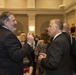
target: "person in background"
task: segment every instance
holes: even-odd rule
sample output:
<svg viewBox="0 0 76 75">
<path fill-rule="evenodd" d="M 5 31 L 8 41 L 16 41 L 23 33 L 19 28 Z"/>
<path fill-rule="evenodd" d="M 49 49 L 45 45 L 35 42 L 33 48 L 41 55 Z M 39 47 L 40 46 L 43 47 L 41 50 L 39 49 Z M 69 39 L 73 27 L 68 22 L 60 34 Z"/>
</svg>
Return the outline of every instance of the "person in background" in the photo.
<svg viewBox="0 0 76 75">
<path fill-rule="evenodd" d="M 63 35 L 64 33 L 66 37 L 70 43 L 71 46 L 75 40 L 75 36 L 72 35 L 72 33 L 70 33 L 70 29 L 69 24 L 65 23 L 63 23 L 63 30 L 62 28 Z"/>
<path fill-rule="evenodd" d="M 62 31 L 68 33 L 69 35 L 70 29 L 69 24 L 65 23 L 63 23 L 63 27 Z"/>
<path fill-rule="evenodd" d="M 59 19 L 53 19 L 49 21 L 51 22 L 50 23 L 48 29 L 48 34 L 53 37 L 54 37 L 51 44 L 48 49 L 46 55 L 45 53 L 41 53 L 39 57 L 39 61 L 40 61 L 42 66 L 44 66 L 46 71 L 46 75 L 70 75 L 71 64 L 70 61 L 70 46 L 67 39 L 66 38 L 62 32 L 63 26 L 63 22 Z"/>
<path fill-rule="evenodd" d="M 72 42 L 72 37 L 69 32 L 70 32 L 69 24 L 65 23 L 63 23 L 63 27 L 62 32 L 65 36 L 70 44 L 71 46 Z"/>
<path fill-rule="evenodd" d="M 21 38 L 16 37 L 18 38 L 22 45 L 22 47 L 25 43 L 27 38 L 27 36 L 25 32 L 21 32 L 20 37 Z"/>
<path fill-rule="evenodd" d="M 34 42 L 34 38 L 31 33 L 28 33 L 27 36 L 27 42 L 28 43 L 24 44 L 23 48 L 20 42 L 17 38 L 13 33 L 16 29 L 17 22 L 15 17 L 14 14 L 8 11 L 3 12 L 0 16 L 0 75 L 23 75 L 23 58 L 29 54 L 33 51 L 32 46 L 33 40 Z"/>
<path fill-rule="evenodd" d="M 35 56 L 36 58 L 35 59 L 37 60 L 36 64 L 37 62 L 36 67 L 36 74 L 39 75 L 37 74 L 41 75 L 44 75 L 45 71 L 44 67 L 42 66 L 38 60 L 38 57 L 40 53 L 46 53 L 48 42 L 49 44 L 49 39 L 48 41 L 49 38 L 47 33 L 45 32 L 43 33 L 41 33 L 40 38 L 41 38 L 38 42 L 35 49 Z"/>
<path fill-rule="evenodd" d="M 34 36 L 35 42 L 35 48 L 37 44 L 37 43 L 39 40 L 40 39 L 38 35 L 36 35 Z"/>
<path fill-rule="evenodd" d="M 63 23 L 63 29 L 62 29 L 62 32 L 68 41 L 70 46 L 70 58 L 71 58 L 71 61 L 70 60 L 71 64 L 71 65 L 73 60 L 72 60 L 72 55 L 71 55 L 71 46 L 72 46 L 73 39 L 69 32 L 70 32 L 69 24 L 66 23 Z M 73 69 L 71 68 L 71 70 L 70 70 L 70 75 L 72 75 Z M 72 66 L 71 66 L 72 67 Z"/>
<path fill-rule="evenodd" d="M 73 65 L 71 66 L 73 67 L 72 71 L 74 75 L 76 75 L 76 53 L 75 55 L 76 51 L 76 41 L 74 36 L 73 38 L 73 36 L 69 34 L 69 29 L 70 31 L 69 25 L 67 23 L 63 23 L 63 30 L 62 30 L 64 35 L 65 35 L 70 45 L 71 50 L 70 53 L 71 57 L 71 61 Z M 72 75 L 71 73 L 70 75 Z"/>
<path fill-rule="evenodd" d="M 23 73 L 25 75 L 32 75 L 33 71 L 34 61 L 33 63 L 32 51 L 30 54 L 23 58 L 23 66 L 24 64 Z M 22 45 L 22 48 L 26 42 L 27 44 L 27 39 L 26 38 L 27 36 L 25 32 L 21 32 L 20 37 L 21 38 L 18 38 Z"/>
</svg>

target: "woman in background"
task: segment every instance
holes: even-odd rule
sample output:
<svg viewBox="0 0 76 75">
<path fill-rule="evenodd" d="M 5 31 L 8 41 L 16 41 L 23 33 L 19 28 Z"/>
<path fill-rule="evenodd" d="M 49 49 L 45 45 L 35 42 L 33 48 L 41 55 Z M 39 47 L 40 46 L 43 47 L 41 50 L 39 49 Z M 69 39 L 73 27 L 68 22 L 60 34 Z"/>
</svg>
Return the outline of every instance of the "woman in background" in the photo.
<svg viewBox="0 0 76 75">
<path fill-rule="evenodd" d="M 38 61 L 38 57 L 40 53 L 46 53 L 48 44 L 49 44 L 49 39 L 48 41 L 49 37 L 47 33 L 41 33 L 40 38 L 40 39 L 37 44 L 36 46 L 35 53 L 35 57 L 37 58 L 35 58 L 37 61 L 36 68 L 37 66 L 36 71 L 36 75 L 44 75 L 45 74 L 45 70 L 43 66 L 40 65 L 42 64 Z"/>
</svg>

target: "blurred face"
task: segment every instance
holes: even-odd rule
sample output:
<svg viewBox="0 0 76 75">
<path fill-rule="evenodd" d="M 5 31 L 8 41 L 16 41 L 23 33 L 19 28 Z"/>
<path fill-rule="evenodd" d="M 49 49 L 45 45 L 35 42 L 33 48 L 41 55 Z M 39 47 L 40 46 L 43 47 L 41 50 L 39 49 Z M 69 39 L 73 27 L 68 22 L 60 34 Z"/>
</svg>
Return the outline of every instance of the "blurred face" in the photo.
<svg viewBox="0 0 76 75">
<path fill-rule="evenodd" d="M 50 22 L 49 26 L 47 30 L 48 30 L 48 34 L 53 37 L 56 35 L 57 30 L 57 26 L 54 22 L 54 20 L 50 21 Z"/>
<path fill-rule="evenodd" d="M 21 41 L 25 41 L 26 39 L 26 34 L 25 33 L 21 33 L 20 37 L 21 35 Z"/>
<path fill-rule="evenodd" d="M 15 15 L 11 15 L 10 14 L 9 19 L 10 20 L 6 21 L 6 25 L 10 31 L 14 32 L 16 30 L 16 26 L 17 22 L 14 16 Z"/>
</svg>

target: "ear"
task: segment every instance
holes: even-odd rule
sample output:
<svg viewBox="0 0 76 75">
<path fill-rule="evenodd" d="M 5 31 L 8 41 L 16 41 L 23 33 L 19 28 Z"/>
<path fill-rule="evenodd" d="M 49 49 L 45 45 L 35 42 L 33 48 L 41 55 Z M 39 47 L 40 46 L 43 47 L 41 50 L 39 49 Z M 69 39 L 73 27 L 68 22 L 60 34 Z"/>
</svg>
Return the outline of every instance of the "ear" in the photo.
<svg viewBox="0 0 76 75">
<path fill-rule="evenodd" d="M 56 29 L 60 29 L 59 28 L 56 24 Z"/>
<path fill-rule="evenodd" d="M 4 25 L 7 25 L 8 21 L 6 20 L 4 20 Z"/>
</svg>

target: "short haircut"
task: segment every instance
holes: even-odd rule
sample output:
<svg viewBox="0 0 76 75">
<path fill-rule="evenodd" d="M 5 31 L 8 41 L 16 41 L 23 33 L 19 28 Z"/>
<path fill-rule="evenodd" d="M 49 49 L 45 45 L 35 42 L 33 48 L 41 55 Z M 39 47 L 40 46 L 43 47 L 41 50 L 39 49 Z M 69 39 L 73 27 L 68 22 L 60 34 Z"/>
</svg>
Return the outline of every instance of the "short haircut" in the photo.
<svg viewBox="0 0 76 75">
<path fill-rule="evenodd" d="M 59 27 L 60 30 L 64 29 L 63 28 L 63 22 L 59 19 L 54 19 L 55 24 Z"/>
<path fill-rule="evenodd" d="M 3 21 L 4 23 L 4 20 L 9 20 L 8 16 L 9 17 L 11 14 L 12 16 L 12 13 L 7 11 L 5 12 L 3 12 L 0 16 L 0 26 L 4 25 Z"/>
</svg>

